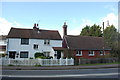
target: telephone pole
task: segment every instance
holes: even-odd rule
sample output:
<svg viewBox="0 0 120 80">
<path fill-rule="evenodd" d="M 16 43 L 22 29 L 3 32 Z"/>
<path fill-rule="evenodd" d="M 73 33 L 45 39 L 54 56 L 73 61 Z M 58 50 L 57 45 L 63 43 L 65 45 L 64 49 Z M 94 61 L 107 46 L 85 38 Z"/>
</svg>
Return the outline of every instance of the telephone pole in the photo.
<svg viewBox="0 0 120 80">
<path fill-rule="evenodd" d="M 103 41 L 103 57 L 105 54 L 105 50 L 104 52 L 105 47 L 105 43 L 104 39 L 105 41 L 104 36 L 104 21 L 103 23 L 103 37 L 102 35 Z"/>
</svg>

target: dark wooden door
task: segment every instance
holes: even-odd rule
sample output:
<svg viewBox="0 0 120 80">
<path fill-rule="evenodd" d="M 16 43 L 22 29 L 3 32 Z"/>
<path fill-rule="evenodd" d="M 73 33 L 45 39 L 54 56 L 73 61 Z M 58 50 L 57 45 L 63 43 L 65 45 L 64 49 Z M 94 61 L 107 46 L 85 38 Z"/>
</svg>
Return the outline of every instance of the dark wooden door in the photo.
<svg viewBox="0 0 120 80">
<path fill-rule="evenodd" d="M 9 58 L 15 59 L 15 56 L 16 52 L 9 52 Z"/>
</svg>

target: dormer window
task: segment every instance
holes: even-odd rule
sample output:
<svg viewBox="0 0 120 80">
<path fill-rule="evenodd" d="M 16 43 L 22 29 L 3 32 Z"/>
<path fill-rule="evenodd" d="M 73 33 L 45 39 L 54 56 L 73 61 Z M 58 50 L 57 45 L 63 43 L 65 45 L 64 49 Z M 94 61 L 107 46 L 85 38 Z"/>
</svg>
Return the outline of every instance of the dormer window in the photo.
<svg viewBox="0 0 120 80">
<path fill-rule="evenodd" d="M 50 45 L 50 40 L 44 40 L 44 44 L 46 45 Z"/>
<path fill-rule="evenodd" d="M 21 38 L 21 44 L 24 45 L 29 45 L 29 39 L 27 38 Z"/>
</svg>

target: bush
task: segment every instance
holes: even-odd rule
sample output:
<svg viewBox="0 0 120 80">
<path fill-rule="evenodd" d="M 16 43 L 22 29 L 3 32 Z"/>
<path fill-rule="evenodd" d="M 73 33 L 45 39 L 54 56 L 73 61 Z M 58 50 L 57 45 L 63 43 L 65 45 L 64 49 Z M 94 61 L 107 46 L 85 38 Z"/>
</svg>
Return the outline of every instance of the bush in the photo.
<svg viewBox="0 0 120 80">
<path fill-rule="evenodd" d="M 1 54 L 0 52 L 0 57 L 5 57 L 5 54 Z"/>
<path fill-rule="evenodd" d="M 33 59 L 33 57 L 30 57 L 30 59 Z"/>
<path fill-rule="evenodd" d="M 52 58 L 54 57 L 51 56 L 47 57 L 47 59 L 54 59 Z"/>
<path fill-rule="evenodd" d="M 40 56 L 36 58 L 44 59 L 46 59 L 48 58 L 44 56 Z"/>
<path fill-rule="evenodd" d="M 7 66 L 15 66 L 11 64 L 10 64 Z"/>
<path fill-rule="evenodd" d="M 42 57 L 40 56 L 44 56 L 44 54 L 39 52 L 38 52 L 36 53 L 35 53 L 34 57 L 37 58 Z"/>
<path fill-rule="evenodd" d="M 36 64 L 35 67 L 40 67 L 41 65 Z"/>
</svg>

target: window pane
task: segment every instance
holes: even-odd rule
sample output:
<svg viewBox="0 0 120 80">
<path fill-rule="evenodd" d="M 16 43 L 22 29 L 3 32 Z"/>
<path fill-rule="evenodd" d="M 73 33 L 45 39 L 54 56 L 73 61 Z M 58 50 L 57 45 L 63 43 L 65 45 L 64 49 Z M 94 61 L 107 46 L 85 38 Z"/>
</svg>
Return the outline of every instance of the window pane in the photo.
<svg viewBox="0 0 120 80">
<path fill-rule="evenodd" d="M 44 40 L 44 44 L 48 44 L 46 45 L 50 44 L 50 40 Z"/>
<path fill-rule="evenodd" d="M 89 51 L 89 56 L 94 56 L 94 51 Z"/>
<path fill-rule="evenodd" d="M 50 52 L 44 52 L 44 54 L 47 58 L 48 57 L 50 56 Z"/>
<path fill-rule="evenodd" d="M 82 51 L 77 51 L 76 56 L 82 56 Z"/>
<path fill-rule="evenodd" d="M 28 52 L 20 52 L 20 58 L 28 58 Z"/>
<path fill-rule="evenodd" d="M 44 40 L 44 44 L 46 44 L 46 40 Z"/>
<path fill-rule="evenodd" d="M 21 40 L 21 44 L 29 44 L 29 39 L 25 38 L 22 38 Z"/>
<path fill-rule="evenodd" d="M 38 49 L 38 44 L 34 44 L 34 49 Z"/>
</svg>

